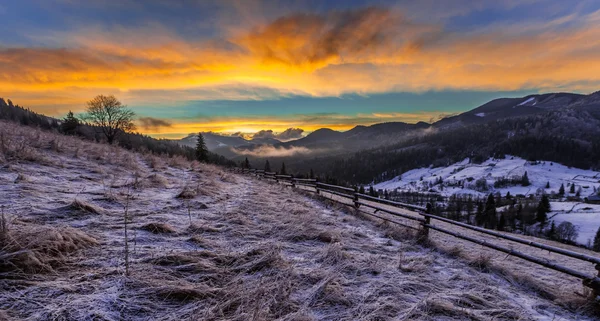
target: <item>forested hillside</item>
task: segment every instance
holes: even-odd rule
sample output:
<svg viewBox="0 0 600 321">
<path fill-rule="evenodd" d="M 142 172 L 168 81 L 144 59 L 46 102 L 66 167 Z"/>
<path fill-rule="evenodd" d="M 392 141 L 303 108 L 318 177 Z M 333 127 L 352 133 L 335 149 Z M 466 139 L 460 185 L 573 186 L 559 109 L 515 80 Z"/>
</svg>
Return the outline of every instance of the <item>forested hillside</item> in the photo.
<svg viewBox="0 0 600 321">
<path fill-rule="evenodd" d="M 384 181 L 392 178 L 410 169 L 426 166 L 446 166 L 469 157 L 473 162 L 480 162 L 490 157 L 500 157 L 506 154 L 514 155 L 530 160 L 542 159 L 561 163 L 570 166 L 586 169 L 600 169 L 600 108 L 596 107 L 584 106 L 526 116 L 502 119 L 480 124 L 456 127 L 449 129 L 436 129 L 427 134 L 381 148 L 360 151 L 348 156 L 322 157 L 294 162 L 290 160 L 288 166 L 301 173 L 308 172 L 311 168 L 323 177 L 331 177 L 346 183 L 364 183 Z"/>
<path fill-rule="evenodd" d="M 74 135 L 92 141 L 99 142 L 103 141 L 104 137 L 99 128 L 80 121 L 67 130 L 62 126 L 63 120 L 61 120 L 36 113 L 30 110 L 14 104 L 10 99 L 6 100 L 0 98 L 0 119 L 12 121 L 23 125 L 42 128 L 48 130 L 53 130 L 68 135 Z M 121 133 L 117 139 L 117 144 L 128 149 L 138 151 L 149 151 L 157 155 L 166 155 L 171 156 L 178 155 L 183 156 L 190 160 L 195 159 L 195 152 L 193 148 L 184 146 L 165 139 L 157 139 L 138 133 Z M 230 166 L 234 163 L 219 154 L 209 153 L 209 162 Z"/>
</svg>

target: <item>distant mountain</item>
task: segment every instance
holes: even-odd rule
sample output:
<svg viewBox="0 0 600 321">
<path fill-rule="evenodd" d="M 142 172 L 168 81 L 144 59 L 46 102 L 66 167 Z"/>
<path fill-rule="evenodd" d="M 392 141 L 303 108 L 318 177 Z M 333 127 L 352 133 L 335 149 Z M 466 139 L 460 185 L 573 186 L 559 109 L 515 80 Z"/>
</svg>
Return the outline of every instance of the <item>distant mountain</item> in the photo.
<svg viewBox="0 0 600 321">
<path fill-rule="evenodd" d="M 474 109 L 456 116 L 445 118 L 433 124 L 436 128 L 442 128 L 456 126 L 461 126 L 479 123 L 483 123 L 511 117 L 517 117 L 541 113 L 563 108 L 568 108 L 573 106 L 594 105 L 600 104 L 600 99 L 598 93 L 587 95 L 568 93 L 548 93 L 550 94 L 531 95 L 520 98 L 501 98 L 493 100 Z"/>
<path fill-rule="evenodd" d="M 520 98 L 498 98 L 464 113 L 443 119 L 432 124 L 425 123 L 409 124 L 398 122 L 384 123 L 367 126 L 358 126 L 346 132 L 340 132 L 325 128 L 317 130 L 302 139 L 272 145 L 275 153 L 264 153 L 265 148 L 257 149 L 255 145 L 239 147 L 237 159 L 235 153 L 227 155 L 236 160 L 246 156 L 255 164 L 260 164 L 268 159 L 275 168 L 281 162 L 285 162 L 289 172 L 306 173 L 311 169 L 320 175 L 348 183 L 364 183 L 387 180 L 411 169 L 426 166 L 444 166 L 470 157 L 474 162 L 508 154 L 528 159 L 543 159 L 585 169 L 600 169 L 600 92 L 587 95 L 564 93 L 553 93 L 527 96 Z"/>
</svg>

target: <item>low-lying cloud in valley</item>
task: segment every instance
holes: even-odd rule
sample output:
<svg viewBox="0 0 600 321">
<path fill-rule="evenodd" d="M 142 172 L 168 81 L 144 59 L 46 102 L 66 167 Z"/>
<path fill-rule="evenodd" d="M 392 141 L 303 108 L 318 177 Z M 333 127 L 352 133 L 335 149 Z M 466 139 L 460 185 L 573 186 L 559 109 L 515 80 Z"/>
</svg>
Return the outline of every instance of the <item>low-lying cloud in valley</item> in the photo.
<svg viewBox="0 0 600 321">
<path fill-rule="evenodd" d="M 298 155 L 302 155 L 306 156 L 311 154 L 323 152 L 325 150 L 315 150 L 304 147 L 291 147 L 287 148 L 283 147 L 276 147 L 268 145 L 264 145 L 255 148 L 251 150 L 244 149 L 232 148 L 233 152 L 239 155 L 258 157 L 264 158 L 265 157 L 289 157 Z"/>
</svg>

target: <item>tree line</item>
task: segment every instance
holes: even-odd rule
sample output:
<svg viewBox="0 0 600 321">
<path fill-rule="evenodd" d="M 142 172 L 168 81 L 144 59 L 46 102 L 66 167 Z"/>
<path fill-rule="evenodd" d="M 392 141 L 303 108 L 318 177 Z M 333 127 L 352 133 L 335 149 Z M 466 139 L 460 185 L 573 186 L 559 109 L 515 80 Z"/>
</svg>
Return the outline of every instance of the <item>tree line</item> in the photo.
<svg viewBox="0 0 600 321">
<path fill-rule="evenodd" d="M 14 104 L 11 100 L 0 99 L 0 119 L 8 120 L 28 126 L 36 127 L 47 130 L 52 130 L 67 135 L 77 136 L 89 140 L 99 142 L 105 142 L 109 144 L 116 144 L 127 149 L 143 152 L 148 152 L 158 155 L 166 155 L 170 157 L 177 155 L 182 156 L 190 160 L 198 159 L 205 162 L 228 166 L 235 166 L 234 162 L 220 155 L 212 153 L 207 150 L 199 156 L 196 148 L 183 146 L 169 140 L 153 138 L 135 131 L 135 113 L 113 96 L 98 95 L 86 103 L 86 112 L 78 118 L 71 110 L 62 120 L 36 113 L 30 110 Z"/>
</svg>

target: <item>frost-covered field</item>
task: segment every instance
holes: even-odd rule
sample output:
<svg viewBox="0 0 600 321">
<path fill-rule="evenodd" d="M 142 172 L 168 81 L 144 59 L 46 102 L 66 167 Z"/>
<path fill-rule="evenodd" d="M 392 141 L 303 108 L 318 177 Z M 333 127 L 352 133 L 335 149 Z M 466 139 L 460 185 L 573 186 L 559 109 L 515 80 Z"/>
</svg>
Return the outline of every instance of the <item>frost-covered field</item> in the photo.
<svg viewBox="0 0 600 321">
<path fill-rule="evenodd" d="M 512 196 L 535 194 L 542 189 L 546 194 L 558 193 L 561 185 L 565 187 L 566 196 L 576 196 L 570 192 L 570 184 L 575 184 L 575 191 L 581 189 L 581 197 L 584 198 L 600 188 L 600 172 L 567 167 L 563 165 L 547 161 L 542 161 L 534 164 L 517 157 L 507 156 L 503 159 L 489 159 L 481 164 L 472 164 L 467 160 L 446 167 L 432 168 L 422 168 L 409 171 L 391 180 L 374 185 L 376 189 L 381 189 L 405 191 L 427 191 L 432 189 L 436 192 L 448 196 L 455 194 L 471 194 L 481 196 L 497 192 L 504 196 L 508 191 Z M 588 204 L 581 202 L 551 202 L 552 211 L 549 216 L 558 224 L 564 221 L 568 221 L 579 227 L 578 243 L 585 245 L 589 240 L 593 240 L 596 232 L 600 226 L 600 205 Z M 531 185 L 527 186 L 518 185 L 502 188 L 493 188 L 494 182 L 501 178 L 520 178 L 526 171 Z M 446 183 L 461 181 L 465 182 L 464 188 L 460 187 L 445 186 L 442 190 L 436 183 L 440 178 Z M 489 187 L 488 191 L 482 192 L 474 189 L 475 181 L 481 178 L 485 179 Z M 429 183 L 433 183 L 433 187 L 429 187 Z M 423 187 L 425 182 L 428 187 Z M 546 188 L 548 183 L 550 187 Z"/>
<path fill-rule="evenodd" d="M 571 222 L 578 227 L 578 231 L 579 233 L 576 242 L 582 244 L 588 244 L 588 241 L 592 242 L 598 229 L 600 226 L 600 205 L 596 204 L 590 204 L 579 202 L 551 202 L 551 207 L 552 211 L 549 216 L 557 225 L 565 221 Z"/>
<path fill-rule="evenodd" d="M 549 295 L 552 291 L 534 287 L 524 279 L 488 270 L 484 259 L 474 262 L 414 242 L 413 234 L 353 215 L 347 208 L 332 205 L 280 186 L 224 172 L 218 168 L 185 161 L 131 153 L 114 147 L 95 144 L 0 122 L 0 203 L 9 226 L 0 236 L 0 319 L 21 320 L 494 320 L 594 320 L 593 316 L 582 307 L 586 301 L 572 294 L 572 299 Z M 129 217 L 127 229 L 129 243 L 125 243 L 124 216 Z M 126 252 L 129 256 L 129 275 L 126 275 Z M 543 285 L 552 282 L 552 278 L 544 278 Z"/>
<path fill-rule="evenodd" d="M 468 159 L 451 165 L 447 167 L 423 168 L 411 170 L 394 179 L 376 184 L 374 188 L 392 190 L 396 189 L 418 191 L 423 189 L 423 183 L 434 183 L 441 177 L 446 184 L 455 181 L 466 181 L 471 180 L 471 184 L 478 179 L 482 178 L 486 180 L 492 191 L 497 191 L 504 195 L 509 191 L 512 195 L 523 194 L 521 195 L 535 194 L 538 189 L 542 189 L 547 193 L 558 192 L 562 183 L 569 192 L 567 185 L 573 183 L 577 188 L 581 187 L 581 196 L 584 197 L 593 193 L 594 189 L 600 188 L 600 172 L 567 167 L 561 164 L 545 161 L 534 164 L 517 157 L 507 156 L 503 159 L 495 159 L 491 158 L 480 164 L 469 163 Z M 499 178 L 521 177 L 527 171 L 531 186 L 516 186 L 494 189 L 493 184 Z M 434 189 L 444 195 L 452 195 L 456 193 L 468 193 L 480 195 L 485 195 L 490 192 L 479 192 L 473 189 L 470 183 L 465 183 L 465 188 L 455 187 L 446 187 L 442 190 L 434 186 Z M 548 182 L 550 187 L 546 188 Z"/>
</svg>

